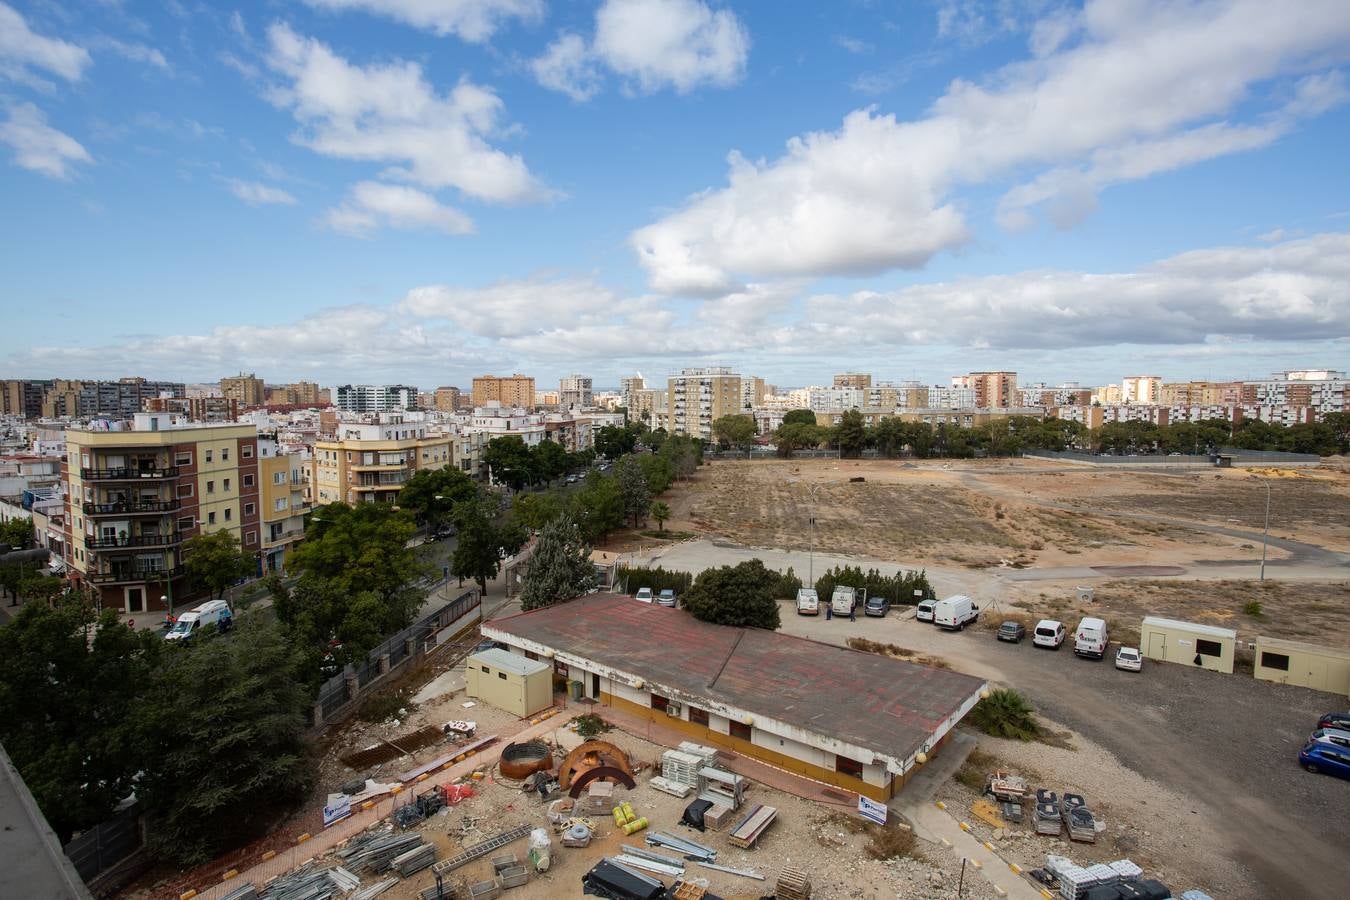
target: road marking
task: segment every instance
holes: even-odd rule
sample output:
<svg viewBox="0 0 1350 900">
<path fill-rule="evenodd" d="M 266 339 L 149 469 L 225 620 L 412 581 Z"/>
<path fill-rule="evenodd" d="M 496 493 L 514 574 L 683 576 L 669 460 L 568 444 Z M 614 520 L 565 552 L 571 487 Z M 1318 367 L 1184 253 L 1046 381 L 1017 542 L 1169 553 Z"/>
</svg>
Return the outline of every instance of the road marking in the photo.
<svg viewBox="0 0 1350 900">
<path fill-rule="evenodd" d="M 952 848 L 952 843 L 948 838 L 943 837 L 941 840 L 942 845 L 946 848 Z"/>
<path fill-rule="evenodd" d="M 973 867 L 977 869 L 982 869 L 982 863 L 977 859 L 971 857 L 970 862 Z"/>
</svg>

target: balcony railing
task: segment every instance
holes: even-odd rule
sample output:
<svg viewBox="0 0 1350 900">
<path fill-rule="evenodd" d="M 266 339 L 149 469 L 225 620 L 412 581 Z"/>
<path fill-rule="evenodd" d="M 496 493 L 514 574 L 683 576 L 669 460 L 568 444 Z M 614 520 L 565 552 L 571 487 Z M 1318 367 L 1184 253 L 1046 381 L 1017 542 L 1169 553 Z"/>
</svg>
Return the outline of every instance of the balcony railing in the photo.
<svg viewBox="0 0 1350 900">
<path fill-rule="evenodd" d="M 156 468 L 117 467 L 113 468 L 84 468 L 80 470 L 82 480 L 132 480 L 176 477 L 178 473 L 178 467 Z"/>
<path fill-rule="evenodd" d="M 181 566 L 170 569 L 153 569 L 127 568 L 106 572 L 94 572 L 86 573 L 85 578 L 89 582 L 97 584 L 107 584 L 149 582 L 158 582 L 182 577 L 185 573 L 185 569 Z"/>
<path fill-rule="evenodd" d="M 182 534 L 173 533 L 169 534 L 144 535 L 121 537 L 99 537 L 88 535 L 84 535 L 84 546 L 90 550 L 103 550 L 123 548 L 166 547 L 175 545 L 182 542 Z"/>
<path fill-rule="evenodd" d="M 83 512 L 88 515 L 103 515 L 157 513 L 170 512 L 179 508 L 179 501 L 175 499 L 156 501 L 121 501 L 106 503 L 83 502 L 82 506 Z"/>
</svg>

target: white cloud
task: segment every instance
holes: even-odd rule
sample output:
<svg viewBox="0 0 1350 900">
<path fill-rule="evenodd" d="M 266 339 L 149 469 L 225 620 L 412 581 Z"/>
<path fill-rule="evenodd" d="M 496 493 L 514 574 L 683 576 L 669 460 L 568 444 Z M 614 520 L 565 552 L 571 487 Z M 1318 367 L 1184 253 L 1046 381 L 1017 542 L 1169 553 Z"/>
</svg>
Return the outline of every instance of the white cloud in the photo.
<svg viewBox="0 0 1350 900">
<path fill-rule="evenodd" d="M 397 164 L 383 173 L 388 178 L 413 182 L 431 190 L 453 187 L 469 197 L 500 203 L 536 202 L 553 195 L 532 176 L 522 159 L 491 146 L 487 139 L 501 134 L 502 101 L 492 90 L 463 79 L 445 94 L 437 93 L 417 63 L 399 60 L 362 67 L 349 63 L 321 42 L 297 34 L 282 23 L 269 28 L 268 65 L 287 80 L 270 93 L 274 104 L 291 111 L 302 127 L 293 139 L 319 153 L 340 158 Z"/>
<path fill-rule="evenodd" d="M 284 190 L 255 181 L 248 181 L 237 179 L 227 179 L 226 182 L 233 194 L 239 199 L 252 206 L 275 204 L 288 205 L 293 205 L 297 202 L 295 197 Z"/>
<path fill-rule="evenodd" d="M 541 19 L 544 7 L 542 0 L 305 0 L 309 5 L 330 10 L 358 10 L 385 17 L 443 36 L 454 34 L 464 40 L 477 43 L 488 40 L 504 21 L 514 18 L 529 22 Z"/>
<path fill-rule="evenodd" d="M 859 39 L 843 35 L 837 35 L 834 39 L 835 44 L 852 54 L 859 55 L 869 53 L 874 49 L 872 45 Z"/>
<path fill-rule="evenodd" d="M 1257 235 L 1257 240 L 1267 243 L 1275 243 L 1281 241 L 1285 235 L 1285 230 L 1282 228 L 1276 228 Z"/>
<path fill-rule="evenodd" d="M 789 139 L 786 153 L 776 160 L 751 163 L 732 153 L 727 187 L 698 194 L 681 209 L 632 235 L 634 244 L 656 290 L 706 293 L 730 288 L 745 278 L 774 278 L 812 273 L 864 273 L 922 266 L 933 255 L 968 239 L 957 190 L 1014 174 L 1031 180 L 1008 191 L 999 207 L 1000 220 L 1010 227 L 1025 227 L 1041 204 L 1058 224 L 1068 225 L 1092 209 L 1101 188 L 1270 143 L 1293 128 L 1298 118 L 1345 100 L 1342 78 L 1329 67 L 1350 56 L 1350 21 L 1340 0 L 1307 0 L 1295 15 L 1265 0 L 1230 0 L 1224 4 L 1137 0 L 1131 4 L 1091 3 L 1061 36 L 1038 39 L 1044 55 L 1006 66 L 981 84 L 955 79 L 925 117 L 906 122 L 867 109 L 850 113 L 839 130 Z M 1293 97 L 1243 123 L 1223 118 L 1265 103 L 1255 87 L 1299 76 Z"/>
<path fill-rule="evenodd" d="M 471 233 L 474 229 L 471 219 L 459 210 L 439 203 L 434 196 L 407 186 L 366 181 L 355 185 L 348 200 L 325 214 L 323 222 L 335 231 L 363 238 L 382 226 L 400 229 L 430 229 L 456 235 Z"/>
<path fill-rule="evenodd" d="M 112 37 L 102 36 L 90 43 L 95 50 L 107 50 L 134 62 L 139 62 L 147 64 L 166 72 L 170 69 L 169 63 L 160 50 L 145 44 L 140 43 L 123 41 Z"/>
<path fill-rule="evenodd" d="M 44 37 L 33 32 L 22 15 L 9 5 L 0 2 L 0 76 L 31 83 L 45 84 L 32 70 L 39 69 L 69 81 L 78 81 L 91 61 L 89 53 L 83 48 L 59 39 Z"/>
<path fill-rule="evenodd" d="M 612 290 L 586 278 L 549 279 L 537 278 L 504 280 L 484 287 L 466 288 L 440 284 L 414 288 L 399 302 L 399 311 L 423 319 L 444 319 L 470 335 L 491 339 L 514 338 L 545 332 L 572 324 L 593 325 L 614 320 L 616 311 L 631 311 L 630 301 L 621 298 Z"/>
<path fill-rule="evenodd" d="M 641 93 L 652 93 L 669 87 L 682 94 L 704 86 L 725 87 L 739 82 L 744 74 L 750 46 L 748 31 L 730 10 L 714 10 L 700 0 L 606 0 L 596 13 L 595 31 L 589 45 L 580 36 L 564 33 L 551 45 L 543 56 L 530 63 L 538 81 L 545 87 L 567 93 L 575 99 L 586 100 L 600 89 L 598 67 L 605 67 Z"/>
<path fill-rule="evenodd" d="M 64 180 L 70 177 L 72 163 L 92 163 L 92 157 L 79 142 L 62 132 L 46 124 L 46 118 L 43 112 L 31 103 L 21 103 L 9 108 L 7 121 L 0 123 L 0 142 L 9 146 L 14 151 L 14 164 L 52 178 Z"/>
</svg>

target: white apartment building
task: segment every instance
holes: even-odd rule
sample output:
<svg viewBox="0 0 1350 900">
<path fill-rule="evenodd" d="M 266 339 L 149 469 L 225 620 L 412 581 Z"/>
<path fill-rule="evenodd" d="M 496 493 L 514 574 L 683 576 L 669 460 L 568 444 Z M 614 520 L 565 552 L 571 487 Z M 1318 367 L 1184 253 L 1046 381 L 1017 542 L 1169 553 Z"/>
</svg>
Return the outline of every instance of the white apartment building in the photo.
<svg viewBox="0 0 1350 900">
<path fill-rule="evenodd" d="M 593 381 L 591 377 L 578 374 L 573 374 L 561 379 L 559 393 L 558 405 L 565 409 L 577 409 L 588 408 L 594 406 Z"/>
<path fill-rule="evenodd" d="M 927 407 L 931 409 L 969 409 L 976 407 L 976 391 L 974 387 L 949 387 L 937 385 L 928 388 Z"/>
<path fill-rule="evenodd" d="M 816 412 L 826 412 L 838 410 L 862 409 L 868 390 L 854 387 L 818 387 L 809 390 L 806 405 L 802 408 L 808 408 Z"/>
<path fill-rule="evenodd" d="M 1308 406 L 1315 410 L 1317 416 L 1348 411 L 1350 407 L 1350 381 L 1342 371 L 1327 370 L 1295 370 L 1276 373 L 1268 380 L 1243 383 L 1241 387 L 1241 401 L 1244 405 L 1267 406 Z"/>
<path fill-rule="evenodd" d="M 544 416 L 528 413 L 523 408 L 504 408 L 494 401 L 490 401 L 486 406 L 475 408 L 468 424 L 469 428 L 486 436 L 487 442 L 496 437 L 513 436 L 520 437 L 527 447 L 532 448 L 544 440 L 545 432 Z"/>
<path fill-rule="evenodd" d="M 418 390 L 415 386 L 397 385 L 348 385 L 338 386 L 335 390 L 335 405 L 342 411 L 354 413 L 377 413 L 416 409 L 418 404 Z"/>
<path fill-rule="evenodd" d="M 1128 404 L 1156 405 L 1160 402 L 1162 381 L 1160 376 L 1148 375 L 1124 376 L 1121 386 L 1121 402 Z"/>
</svg>

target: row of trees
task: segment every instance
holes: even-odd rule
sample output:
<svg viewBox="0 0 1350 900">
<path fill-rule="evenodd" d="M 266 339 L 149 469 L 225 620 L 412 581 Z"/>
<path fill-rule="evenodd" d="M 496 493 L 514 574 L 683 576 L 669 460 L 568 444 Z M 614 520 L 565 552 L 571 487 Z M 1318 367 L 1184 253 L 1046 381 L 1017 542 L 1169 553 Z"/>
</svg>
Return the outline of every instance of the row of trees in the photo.
<svg viewBox="0 0 1350 900">
<path fill-rule="evenodd" d="M 865 590 L 868 597 L 881 596 L 898 605 L 917 605 L 920 600 L 932 596 L 932 588 L 926 576 L 926 571 L 902 571 L 890 576 L 882 575 L 877 569 L 870 569 L 865 572 L 858 566 L 845 566 L 830 569 L 817 579 L 814 586 L 822 601 L 829 601 L 836 586 L 843 585 Z"/>
</svg>

